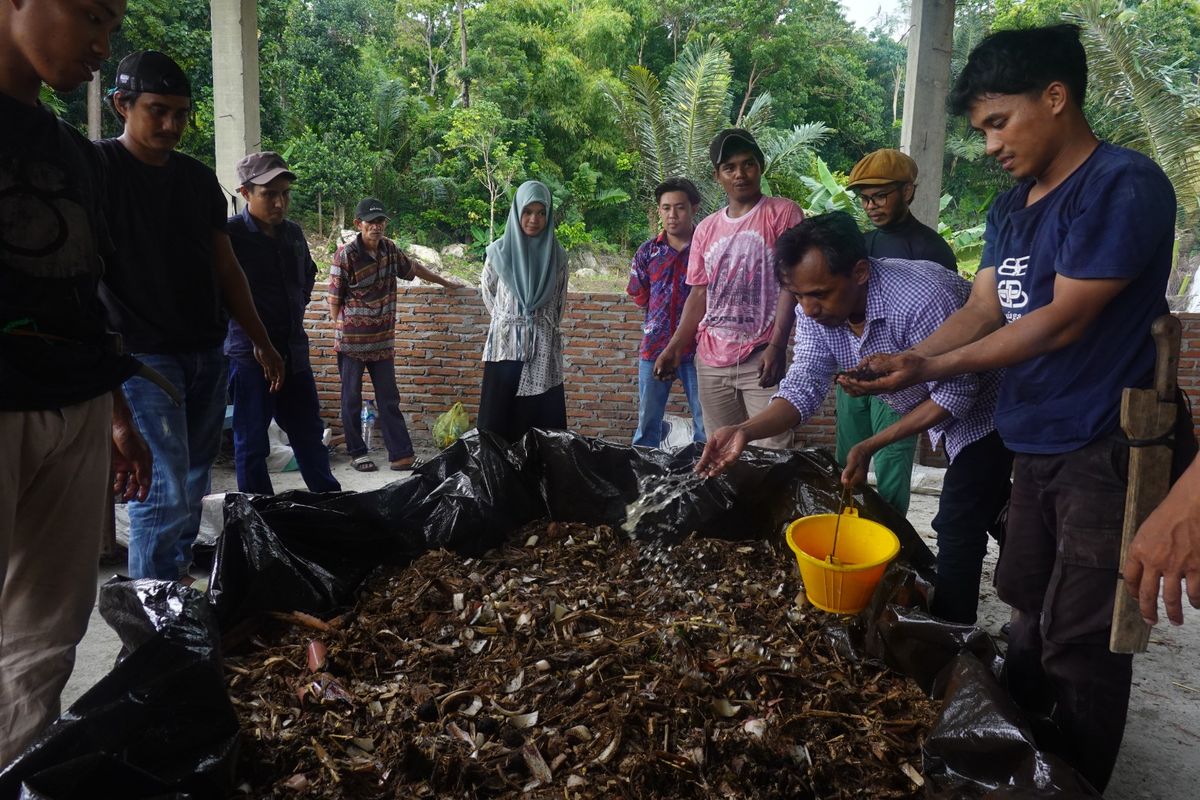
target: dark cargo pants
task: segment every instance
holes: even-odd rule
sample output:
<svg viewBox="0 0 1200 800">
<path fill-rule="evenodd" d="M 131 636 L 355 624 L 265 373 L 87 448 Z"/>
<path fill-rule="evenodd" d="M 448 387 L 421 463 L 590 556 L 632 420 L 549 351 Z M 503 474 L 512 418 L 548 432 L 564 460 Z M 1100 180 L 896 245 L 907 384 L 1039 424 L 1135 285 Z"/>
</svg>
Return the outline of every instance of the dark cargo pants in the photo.
<svg viewBox="0 0 1200 800">
<path fill-rule="evenodd" d="M 1132 672 L 1132 656 L 1109 653 L 1108 645 L 1117 578 L 1128 475 L 1128 446 L 1114 433 L 1071 453 L 1050 455 L 1016 454 L 1006 537 L 995 576 L 998 596 L 1016 610 L 1011 626 L 1004 673 L 1013 698 L 1028 710 L 1048 713 L 1063 735 L 1055 748 L 1101 792 L 1108 783 L 1119 750 L 1127 714 Z M 1173 474 L 1176 478 L 1197 451 L 1189 413 L 1181 406 Z"/>
</svg>

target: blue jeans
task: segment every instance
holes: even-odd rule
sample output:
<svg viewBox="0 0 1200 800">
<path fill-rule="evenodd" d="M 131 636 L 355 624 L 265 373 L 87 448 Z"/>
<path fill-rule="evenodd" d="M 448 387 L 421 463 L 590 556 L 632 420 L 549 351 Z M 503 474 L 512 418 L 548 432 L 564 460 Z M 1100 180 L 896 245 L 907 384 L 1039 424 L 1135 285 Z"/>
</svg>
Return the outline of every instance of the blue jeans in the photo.
<svg viewBox="0 0 1200 800">
<path fill-rule="evenodd" d="M 666 404 L 674 381 L 663 381 L 653 376 L 654 361 L 642 359 L 639 363 L 639 414 L 638 427 L 631 443 L 636 446 L 659 447 L 663 437 L 663 420 Z M 692 414 L 694 426 L 693 441 L 701 443 L 706 441 L 700 398 L 694 361 L 681 362 L 677 370 L 677 376 L 683 387 Z"/>
<path fill-rule="evenodd" d="M 274 493 L 266 462 L 270 449 L 268 430 L 272 417 L 287 435 L 302 476 L 309 490 L 314 492 L 341 491 L 340 485 L 331 472 L 328 451 L 322 440 L 324 425 L 321 419 L 316 384 L 310 367 L 288 373 L 279 392 L 271 393 L 258 362 L 231 358 L 229 384 L 233 407 L 232 427 L 234 437 L 236 474 L 239 491 L 269 495 Z"/>
<path fill-rule="evenodd" d="M 192 547 L 199 530 L 202 497 L 210 490 L 210 470 L 218 452 L 225 407 L 226 361 L 219 346 L 208 350 L 170 354 L 135 354 L 138 359 L 165 377 L 184 399 L 178 408 L 162 389 L 146 379 L 133 377 L 122 386 L 134 419 L 153 456 L 152 482 L 147 501 L 130 503 L 129 576 L 174 580 L 186 574 L 191 564 Z"/>
</svg>

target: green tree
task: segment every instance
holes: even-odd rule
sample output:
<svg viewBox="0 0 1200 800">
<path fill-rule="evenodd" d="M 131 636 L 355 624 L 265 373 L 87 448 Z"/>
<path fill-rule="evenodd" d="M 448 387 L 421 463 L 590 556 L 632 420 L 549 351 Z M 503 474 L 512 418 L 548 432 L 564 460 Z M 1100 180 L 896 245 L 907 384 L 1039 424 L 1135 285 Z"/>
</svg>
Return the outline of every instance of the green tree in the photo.
<svg viewBox="0 0 1200 800">
<path fill-rule="evenodd" d="M 1095 0 L 1085 0 L 1066 15 L 1081 24 L 1089 56 L 1089 74 L 1097 127 L 1105 131 L 1111 142 L 1138 150 L 1149 156 L 1163 169 L 1174 187 L 1178 205 L 1178 220 L 1184 240 L 1181 250 L 1186 256 L 1200 216 L 1200 101 L 1174 88 L 1180 84 L 1195 83 L 1198 76 L 1161 61 L 1159 46 L 1145 41 L 1130 19 Z M 1170 289 L 1173 293 L 1185 288 L 1193 270 L 1185 264 L 1172 279 Z"/>
<path fill-rule="evenodd" d="M 523 152 L 521 146 L 512 146 L 505 138 L 507 122 L 497 105 L 486 100 L 473 102 L 470 107 L 456 110 L 451 119 L 451 126 L 443 138 L 447 148 L 464 151 L 471 165 L 471 175 L 485 190 L 488 200 L 488 240 L 495 239 L 495 219 L 497 205 L 507 194 L 523 166 Z"/>
</svg>

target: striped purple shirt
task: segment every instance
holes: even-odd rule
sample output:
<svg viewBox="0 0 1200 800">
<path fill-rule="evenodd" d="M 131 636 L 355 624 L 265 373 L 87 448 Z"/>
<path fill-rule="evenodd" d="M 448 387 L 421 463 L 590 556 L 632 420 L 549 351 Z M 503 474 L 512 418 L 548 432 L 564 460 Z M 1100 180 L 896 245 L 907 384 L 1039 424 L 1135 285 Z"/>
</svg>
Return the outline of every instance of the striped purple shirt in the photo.
<svg viewBox="0 0 1200 800">
<path fill-rule="evenodd" d="M 870 259 L 865 325 L 861 338 L 854 335 L 847 323 L 833 329 L 798 314 L 793 361 L 776 394 L 793 405 L 806 421 L 820 408 L 836 372 L 855 368 L 863 357 L 879 353 L 896 353 L 917 345 L 964 304 L 970 292 L 970 283 L 934 262 L 897 259 Z M 898 392 L 880 395 L 883 402 L 903 416 L 929 398 L 952 415 L 929 429 L 930 440 L 935 449 L 944 436 L 947 456 L 952 461 L 963 448 L 994 431 L 994 415 L 997 393 L 1003 373 L 1002 369 L 975 375 L 963 375 L 913 386 Z"/>
</svg>

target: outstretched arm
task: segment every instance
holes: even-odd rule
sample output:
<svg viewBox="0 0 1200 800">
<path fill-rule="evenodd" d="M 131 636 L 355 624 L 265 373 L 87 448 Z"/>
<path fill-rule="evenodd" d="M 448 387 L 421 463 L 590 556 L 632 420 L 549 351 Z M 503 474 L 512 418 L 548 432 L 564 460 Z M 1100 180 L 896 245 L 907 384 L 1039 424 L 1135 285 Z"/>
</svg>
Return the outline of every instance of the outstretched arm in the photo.
<svg viewBox="0 0 1200 800">
<path fill-rule="evenodd" d="M 917 434 L 949 418 L 952 414 L 931 399 L 927 399 L 885 429 L 854 446 L 847 455 L 846 464 L 841 477 L 842 484 L 854 487 L 866 482 L 870 460 L 875 453 L 888 445 Z"/>
<path fill-rule="evenodd" d="M 838 380 L 850 392 L 874 394 L 897 391 L 912 385 L 958 375 L 1004 368 L 1068 346 L 1080 340 L 1099 314 L 1129 283 L 1129 279 L 1073 279 L 1060 275 L 1056 276 L 1053 301 L 970 343 L 933 355 L 924 355 L 922 350 L 933 336 L 912 350 L 897 354 L 872 356 L 864 361 L 864 366 L 883 377 L 866 380 L 843 377 Z M 941 348 L 936 340 L 928 350 L 935 351 Z M 947 320 L 943 327 L 955 321 L 957 314 Z M 944 344 L 951 342 L 948 336 L 940 340 Z"/>
<path fill-rule="evenodd" d="M 708 478 L 719 475 L 735 463 L 749 442 L 783 433 L 802 422 L 804 417 L 789 401 L 778 397 L 772 399 L 766 409 L 743 423 L 720 428 L 708 439 L 701 457 L 694 471 Z"/>
<path fill-rule="evenodd" d="M 1148 624 L 1156 624 L 1158 620 L 1157 609 L 1160 583 L 1169 621 L 1177 625 L 1183 622 L 1182 600 L 1185 580 L 1188 599 L 1193 608 L 1200 608 L 1200 458 L 1196 458 L 1174 485 L 1164 500 L 1141 524 L 1130 546 L 1123 571 L 1126 588 L 1139 603 L 1142 615 Z"/>
</svg>

